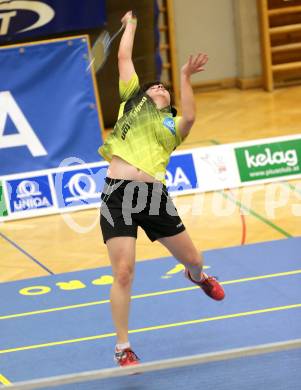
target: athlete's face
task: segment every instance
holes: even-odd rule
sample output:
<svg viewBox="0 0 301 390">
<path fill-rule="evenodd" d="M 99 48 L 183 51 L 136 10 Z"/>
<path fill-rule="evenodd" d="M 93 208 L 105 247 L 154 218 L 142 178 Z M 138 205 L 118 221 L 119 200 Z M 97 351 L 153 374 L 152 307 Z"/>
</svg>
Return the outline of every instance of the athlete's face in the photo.
<svg viewBox="0 0 301 390">
<path fill-rule="evenodd" d="M 169 91 L 165 88 L 163 84 L 158 84 L 152 86 L 146 91 L 147 95 L 151 97 L 156 104 L 160 102 L 159 101 L 164 103 L 165 104 L 164 107 L 170 105 L 170 96 Z"/>
</svg>

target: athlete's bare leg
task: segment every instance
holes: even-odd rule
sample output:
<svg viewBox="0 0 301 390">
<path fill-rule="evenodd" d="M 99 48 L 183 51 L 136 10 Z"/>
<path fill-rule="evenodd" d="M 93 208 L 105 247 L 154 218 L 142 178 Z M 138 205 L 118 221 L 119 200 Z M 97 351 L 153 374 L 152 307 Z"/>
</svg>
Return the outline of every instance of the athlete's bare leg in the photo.
<svg viewBox="0 0 301 390">
<path fill-rule="evenodd" d="M 115 237 L 110 239 L 106 242 L 110 259 L 112 265 L 113 275 L 114 279 L 110 294 L 112 315 L 117 335 L 117 343 L 120 344 L 128 342 L 128 322 L 130 306 L 131 289 L 134 276 L 135 258 L 135 251 L 136 239 L 133 237 Z"/>
<path fill-rule="evenodd" d="M 197 250 L 192 241 L 186 230 L 182 232 L 173 236 L 158 239 L 158 241 L 166 247 L 177 260 L 187 267 L 193 279 L 197 281 L 200 280 L 200 276 L 202 271 L 203 265 L 203 257 L 201 253 Z"/>
<path fill-rule="evenodd" d="M 170 251 L 172 255 L 186 267 L 186 275 L 191 281 L 199 286 L 204 291 L 206 295 L 215 300 L 219 301 L 224 299 L 225 293 L 221 284 L 217 281 L 215 277 L 209 276 L 202 272 L 203 262 L 202 254 L 199 253 L 193 244 L 187 232 L 185 231 L 173 236 L 159 239 L 160 242 Z"/>
</svg>

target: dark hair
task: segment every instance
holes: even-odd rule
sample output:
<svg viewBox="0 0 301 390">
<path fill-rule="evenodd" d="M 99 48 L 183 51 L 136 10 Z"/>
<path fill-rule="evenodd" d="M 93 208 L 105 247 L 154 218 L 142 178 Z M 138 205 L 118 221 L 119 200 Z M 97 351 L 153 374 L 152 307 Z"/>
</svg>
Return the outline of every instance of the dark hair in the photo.
<svg viewBox="0 0 301 390">
<path fill-rule="evenodd" d="M 167 89 L 169 92 L 169 88 L 166 88 L 168 87 L 164 85 L 164 83 L 158 80 L 150 82 L 148 82 L 142 85 L 140 89 L 141 89 L 142 92 L 146 92 L 147 90 L 153 86 L 158 85 L 163 85 L 165 89 Z"/>
<path fill-rule="evenodd" d="M 175 107 L 173 106 L 174 104 L 174 99 L 173 94 L 169 87 L 167 86 L 162 82 L 158 80 L 155 81 L 149 82 L 148 82 L 144 84 L 140 87 L 140 91 L 141 93 L 145 93 L 147 90 L 153 86 L 158 85 L 163 85 L 165 89 L 169 92 L 170 98 L 170 111 L 174 118 L 177 114 L 177 111 Z"/>
</svg>

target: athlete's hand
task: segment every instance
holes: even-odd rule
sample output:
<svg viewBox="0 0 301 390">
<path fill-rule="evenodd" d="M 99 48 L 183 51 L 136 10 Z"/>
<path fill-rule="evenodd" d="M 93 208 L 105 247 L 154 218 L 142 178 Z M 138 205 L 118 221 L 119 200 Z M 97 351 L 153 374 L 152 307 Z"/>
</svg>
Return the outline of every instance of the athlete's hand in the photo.
<svg viewBox="0 0 301 390">
<path fill-rule="evenodd" d="M 190 55 L 188 60 L 184 66 L 181 69 L 182 74 L 183 74 L 189 77 L 193 74 L 200 72 L 205 70 L 204 66 L 205 66 L 208 60 L 208 55 L 204 53 L 200 53 L 194 56 Z"/>
<path fill-rule="evenodd" d="M 128 23 L 129 22 L 131 22 L 137 19 L 133 12 L 134 11 L 129 11 L 122 17 L 121 22 L 125 27 Z"/>
</svg>

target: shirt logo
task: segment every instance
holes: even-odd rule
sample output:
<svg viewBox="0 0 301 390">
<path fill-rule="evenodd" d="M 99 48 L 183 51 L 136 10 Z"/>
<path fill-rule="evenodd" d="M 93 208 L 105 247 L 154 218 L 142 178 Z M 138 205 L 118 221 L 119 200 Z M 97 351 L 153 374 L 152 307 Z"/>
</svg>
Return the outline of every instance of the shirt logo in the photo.
<svg viewBox="0 0 301 390">
<path fill-rule="evenodd" d="M 174 136 L 176 133 L 175 126 L 175 122 L 173 118 L 168 118 L 170 117 L 166 118 L 165 118 L 163 122 L 163 124 Z"/>
</svg>

